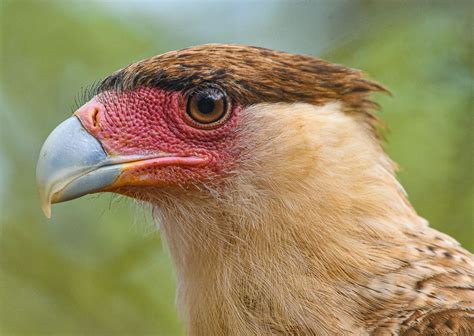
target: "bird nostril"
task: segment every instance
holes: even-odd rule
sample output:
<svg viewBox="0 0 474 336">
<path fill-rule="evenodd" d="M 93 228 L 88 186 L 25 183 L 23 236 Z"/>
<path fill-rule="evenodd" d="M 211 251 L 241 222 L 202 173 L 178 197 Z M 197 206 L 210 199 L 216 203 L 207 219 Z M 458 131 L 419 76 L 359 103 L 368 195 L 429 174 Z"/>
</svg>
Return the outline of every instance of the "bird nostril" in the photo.
<svg viewBox="0 0 474 336">
<path fill-rule="evenodd" d="M 94 127 L 97 127 L 98 126 L 98 122 L 97 117 L 99 110 L 98 108 L 94 108 L 91 114 L 92 123 Z"/>
<path fill-rule="evenodd" d="M 100 113 L 104 110 L 104 106 L 98 102 L 94 99 L 80 107 L 74 114 L 76 116 L 80 119 L 82 124 L 89 130 L 94 130 L 100 127 Z"/>
</svg>

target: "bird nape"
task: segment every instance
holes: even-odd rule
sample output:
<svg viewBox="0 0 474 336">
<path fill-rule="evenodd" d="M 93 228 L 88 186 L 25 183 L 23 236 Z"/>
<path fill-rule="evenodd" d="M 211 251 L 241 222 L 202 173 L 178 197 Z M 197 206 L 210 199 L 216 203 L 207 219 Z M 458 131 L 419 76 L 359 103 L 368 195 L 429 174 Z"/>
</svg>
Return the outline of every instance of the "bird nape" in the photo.
<svg viewBox="0 0 474 336">
<path fill-rule="evenodd" d="M 169 52 L 127 66 L 101 81 L 91 99 L 51 133 L 42 148 L 37 167 L 37 178 L 44 211 L 49 217 L 51 204 L 73 199 L 89 193 L 114 192 L 150 203 L 171 253 L 178 277 L 178 307 L 190 335 L 474 335 L 474 257 L 452 238 L 429 227 L 426 221 L 415 213 L 395 175 L 395 166 L 383 151 L 378 133 L 379 119 L 373 114 L 376 104 L 369 99 L 372 92 L 387 92 L 381 85 L 363 78 L 361 72 L 315 58 L 248 46 L 212 44 Z"/>
</svg>

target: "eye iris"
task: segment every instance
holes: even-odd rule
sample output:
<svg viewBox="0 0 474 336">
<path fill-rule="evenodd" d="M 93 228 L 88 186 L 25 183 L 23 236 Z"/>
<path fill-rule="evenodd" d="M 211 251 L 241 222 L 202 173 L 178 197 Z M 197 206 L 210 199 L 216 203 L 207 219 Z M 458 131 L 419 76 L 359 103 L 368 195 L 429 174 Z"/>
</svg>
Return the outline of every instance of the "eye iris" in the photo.
<svg viewBox="0 0 474 336">
<path fill-rule="evenodd" d="M 187 121 L 191 123 L 191 126 L 204 129 L 210 129 L 218 127 L 228 119 L 229 115 L 229 107 L 225 93 L 218 89 L 214 88 L 204 88 L 191 95 L 188 100 L 186 110 L 188 116 Z"/>
<path fill-rule="evenodd" d="M 198 100 L 198 111 L 204 114 L 209 114 L 213 112 L 215 108 L 215 100 L 211 97 L 202 97 L 202 98 Z"/>
</svg>

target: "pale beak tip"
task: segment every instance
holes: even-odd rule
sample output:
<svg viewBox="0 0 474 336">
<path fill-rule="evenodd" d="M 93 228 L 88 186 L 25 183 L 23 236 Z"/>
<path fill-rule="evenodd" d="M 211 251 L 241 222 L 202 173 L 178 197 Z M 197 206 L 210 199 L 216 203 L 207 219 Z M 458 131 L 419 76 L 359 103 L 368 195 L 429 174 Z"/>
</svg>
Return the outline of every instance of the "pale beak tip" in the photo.
<svg viewBox="0 0 474 336">
<path fill-rule="evenodd" d="M 42 189 L 43 188 L 39 188 L 40 199 L 41 205 L 42 210 L 45 216 L 49 219 L 51 219 L 51 197 L 48 195 L 47 197 Z"/>
<path fill-rule="evenodd" d="M 42 209 L 45 216 L 49 219 L 51 219 L 51 203 L 47 202 L 46 202 L 42 204 Z"/>
</svg>

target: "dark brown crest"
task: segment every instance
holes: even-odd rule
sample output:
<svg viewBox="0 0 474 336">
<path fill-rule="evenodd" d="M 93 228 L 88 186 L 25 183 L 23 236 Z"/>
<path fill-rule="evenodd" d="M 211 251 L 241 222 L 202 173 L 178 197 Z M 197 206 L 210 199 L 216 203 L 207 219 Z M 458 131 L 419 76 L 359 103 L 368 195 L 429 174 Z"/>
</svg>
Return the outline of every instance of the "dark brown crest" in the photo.
<svg viewBox="0 0 474 336">
<path fill-rule="evenodd" d="M 99 92 L 109 90 L 127 90 L 142 86 L 157 87 L 172 90 L 186 91 L 202 85 L 216 85 L 222 88 L 234 102 L 244 105 L 248 105 L 266 102 L 303 102 L 319 105 L 338 100 L 344 102 L 347 112 L 360 112 L 373 127 L 378 121 L 369 111 L 377 105 L 368 97 L 371 92 L 388 92 L 385 88 L 378 83 L 365 79 L 360 71 L 327 62 L 314 57 L 287 53 L 263 48 L 238 45 L 208 44 L 170 52 L 137 62 L 113 74 L 104 80 L 99 87 Z"/>
</svg>

